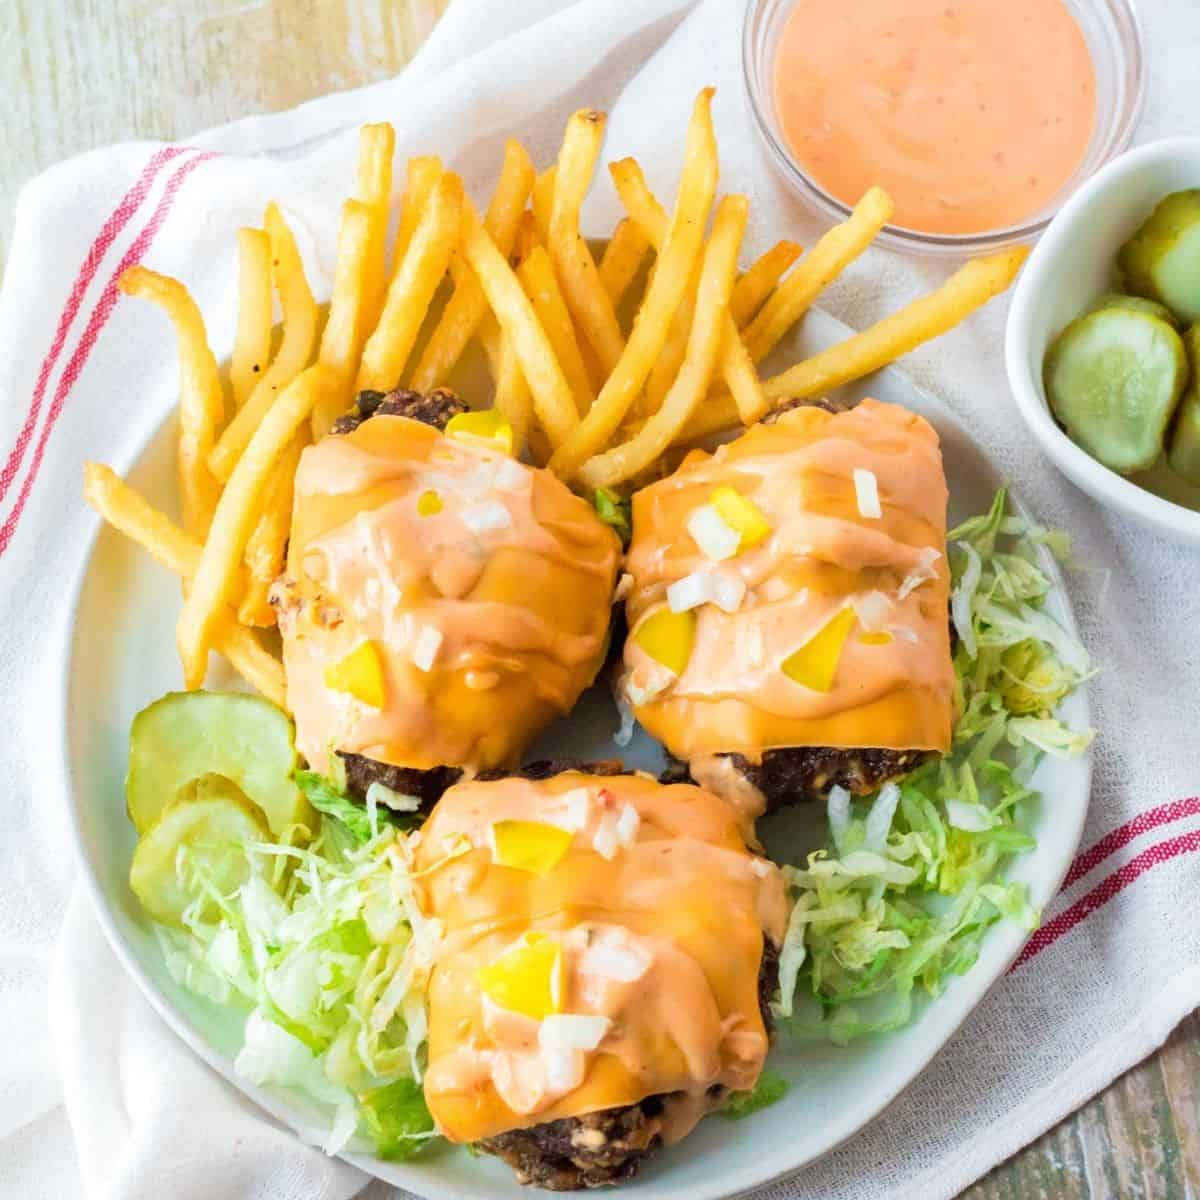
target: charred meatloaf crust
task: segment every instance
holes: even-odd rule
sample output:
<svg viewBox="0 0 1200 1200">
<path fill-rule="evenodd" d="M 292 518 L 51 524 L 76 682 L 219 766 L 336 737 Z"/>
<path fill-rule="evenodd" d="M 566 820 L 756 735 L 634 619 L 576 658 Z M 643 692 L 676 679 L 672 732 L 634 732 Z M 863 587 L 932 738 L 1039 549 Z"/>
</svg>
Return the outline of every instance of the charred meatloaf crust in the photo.
<svg viewBox="0 0 1200 1200">
<path fill-rule="evenodd" d="M 579 1117 L 565 1118 L 501 1134 L 478 1143 L 478 1148 L 501 1158 L 514 1170 L 520 1183 L 555 1191 L 566 1191 L 613 1185 L 634 1178 L 643 1159 L 662 1145 L 663 1117 L 672 1098 L 670 1094 L 652 1095 L 635 1104 L 600 1110 Z M 774 1031 L 769 1002 L 778 987 L 778 951 L 766 940 L 759 975 L 759 1003 L 769 1036 Z M 724 1100 L 723 1089 L 714 1088 L 711 1096 L 714 1109 Z M 594 763 L 586 768 L 593 773 L 598 773 Z"/>
</svg>

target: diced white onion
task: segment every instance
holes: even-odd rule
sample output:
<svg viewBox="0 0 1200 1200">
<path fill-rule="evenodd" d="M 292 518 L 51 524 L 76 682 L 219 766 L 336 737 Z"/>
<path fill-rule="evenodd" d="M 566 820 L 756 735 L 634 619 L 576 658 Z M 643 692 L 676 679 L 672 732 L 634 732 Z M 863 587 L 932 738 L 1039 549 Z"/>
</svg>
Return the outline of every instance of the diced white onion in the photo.
<svg viewBox="0 0 1200 1200">
<path fill-rule="evenodd" d="M 923 547 L 919 555 L 917 565 L 910 571 L 901 585 L 898 592 L 898 599 L 902 600 L 923 583 L 936 577 L 937 573 L 934 569 L 934 564 L 941 556 L 940 552 L 932 547 Z"/>
<path fill-rule="evenodd" d="M 492 489 L 496 481 L 497 465 L 486 461 L 471 470 L 451 477 L 450 488 L 469 499 L 483 499 Z"/>
<path fill-rule="evenodd" d="M 623 699 L 619 698 L 615 701 L 620 719 L 619 729 L 613 734 L 613 740 L 616 745 L 623 748 L 629 745 L 632 740 L 636 721 L 632 708 Z"/>
<path fill-rule="evenodd" d="M 636 837 L 640 824 L 640 815 L 634 806 L 626 802 L 623 806 L 615 824 L 616 835 L 621 844 L 625 846 L 632 844 Z"/>
<path fill-rule="evenodd" d="M 854 468 L 853 478 L 858 509 L 861 516 L 870 519 L 879 519 L 883 516 L 879 497 L 877 476 L 871 471 L 863 468 Z"/>
<path fill-rule="evenodd" d="M 704 555 L 714 561 L 721 561 L 736 555 L 741 539 L 741 534 L 726 523 L 714 506 L 707 504 L 697 507 L 688 517 L 686 528 Z"/>
<path fill-rule="evenodd" d="M 668 603 L 672 612 L 684 612 L 711 603 L 729 613 L 738 611 L 746 592 L 746 585 L 740 577 L 720 572 L 700 570 L 689 574 L 669 586 L 667 592 Z"/>
<path fill-rule="evenodd" d="M 572 1091 L 582 1083 L 586 1067 L 585 1057 L 582 1051 L 564 1048 L 543 1050 L 543 1057 L 545 1068 L 545 1082 L 548 1092 L 562 1094 Z"/>
<path fill-rule="evenodd" d="M 890 598 L 880 591 L 873 591 L 856 598 L 853 602 L 854 611 L 863 630 L 867 632 L 881 631 L 893 607 Z"/>
<path fill-rule="evenodd" d="M 551 1014 L 542 1019 L 539 1029 L 539 1044 L 543 1049 L 558 1050 L 565 1049 L 583 1051 L 595 1050 L 611 1027 L 611 1020 L 607 1016 L 584 1014 Z"/>
<path fill-rule="evenodd" d="M 421 803 L 420 797 L 400 792 L 388 787 L 379 781 L 373 781 L 368 787 L 365 798 L 369 813 L 372 806 L 381 804 L 391 810 L 398 812 L 415 812 L 419 811 Z"/>
<path fill-rule="evenodd" d="M 563 794 L 562 798 L 565 808 L 565 815 L 562 823 L 564 827 L 577 832 L 585 828 L 589 822 L 591 806 L 591 794 L 589 789 L 580 787 Z"/>
<path fill-rule="evenodd" d="M 629 572 L 622 572 L 618 580 L 616 588 L 614 592 L 614 603 L 620 603 L 627 599 L 632 592 L 634 587 L 634 578 Z"/>
<path fill-rule="evenodd" d="M 918 643 L 919 639 L 915 631 L 909 627 L 900 625 L 893 625 L 888 627 L 886 631 L 896 639 L 914 644 Z"/>
<path fill-rule="evenodd" d="M 498 500 L 490 499 L 481 501 L 465 509 L 462 513 L 462 520 L 473 533 L 482 534 L 508 527 L 511 523 L 511 517 L 505 505 Z"/>
<path fill-rule="evenodd" d="M 641 978 L 649 968 L 650 963 L 646 956 L 634 947 L 607 944 L 600 942 L 587 948 L 581 956 L 578 969 L 583 974 L 620 982 L 634 982 Z"/>
<path fill-rule="evenodd" d="M 496 469 L 493 483 L 497 489 L 507 491 L 517 491 L 522 489 L 531 478 L 531 474 L 528 469 L 514 459 L 504 457 Z"/>
<path fill-rule="evenodd" d="M 606 812 L 601 819 L 593 836 L 593 847 L 598 854 L 607 861 L 611 861 L 615 857 L 620 845 L 616 827 L 616 820 L 610 812 Z"/>
<path fill-rule="evenodd" d="M 423 672 L 430 672 L 444 639 L 442 632 L 430 625 L 425 625 L 421 629 L 416 638 L 411 651 L 411 659 L 415 666 Z"/>
</svg>

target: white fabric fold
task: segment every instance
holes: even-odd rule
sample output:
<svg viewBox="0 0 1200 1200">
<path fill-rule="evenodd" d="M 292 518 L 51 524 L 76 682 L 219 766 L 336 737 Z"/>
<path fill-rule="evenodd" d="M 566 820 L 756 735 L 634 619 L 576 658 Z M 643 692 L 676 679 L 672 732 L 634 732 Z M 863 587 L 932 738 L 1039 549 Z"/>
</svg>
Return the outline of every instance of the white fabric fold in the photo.
<svg viewBox="0 0 1200 1200">
<path fill-rule="evenodd" d="M 268 198 L 287 205 L 317 291 L 328 291 L 338 207 L 351 177 L 357 123 L 387 118 L 397 126 L 398 158 L 436 151 L 483 201 L 506 135 L 521 136 L 541 166 L 551 160 L 567 113 L 584 104 L 610 112 L 607 158 L 637 154 L 654 189 L 668 197 L 678 168 L 687 112 L 697 88 L 715 83 L 723 188 L 752 197 L 748 252 L 786 235 L 810 245 L 823 225 L 780 188 L 756 143 L 741 82 L 739 0 L 456 0 L 413 64 L 396 79 L 203 133 L 181 150 L 136 143 L 93 152 L 48 171 L 24 192 L 0 303 L 0 691 L 7 798 L 0 808 L 0 1020 L 6 1039 L 0 1083 L 0 1194 L 40 1198 L 330 1200 L 355 1194 L 365 1177 L 297 1141 L 213 1073 L 169 1032 L 114 959 L 81 890 L 69 901 L 75 869 L 60 782 L 59 669 L 70 634 L 69 604 L 94 522 L 78 497 L 81 462 L 92 457 L 123 467 L 174 401 L 175 353 L 163 321 L 110 294 L 118 264 L 137 260 L 185 279 L 200 301 L 219 353 L 232 342 L 236 226 L 257 221 Z M 1200 996 L 1200 934 L 1189 899 L 1200 887 L 1200 806 L 1163 809 L 1199 793 L 1200 558 L 1098 509 L 1055 474 L 1018 422 L 1002 371 L 1003 299 L 904 363 L 916 380 L 955 407 L 1037 515 L 1074 533 L 1080 570 L 1069 581 L 1084 635 L 1103 671 L 1091 687 L 1099 738 L 1086 848 L 1124 828 L 1111 854 L 1092 856 L 1046 919 L 1092 910 L 1027 963 L 1002 980 L 930 1068 L 869 1127 L 821 1161 L 760 1193 L 771 1200 L 933 1200 L 950 1196 L 1071 1111 L 1157 1045 Z M 1184 0 L 1145 6 L 1150 93 L 1140 141 L 1193 128 L 1190 47 L 1200 42 L 1200 9 Z M 821 301 L 852 326 L 863 326 L 946 276 L 946 265 L 871 250 Z M 614 194 L 601 178 L 585 215 L 597 230 L 618 215 Z M 390 1190 L 376 1183 L 365 1194 L 381 1200 Z"/>
</svg>

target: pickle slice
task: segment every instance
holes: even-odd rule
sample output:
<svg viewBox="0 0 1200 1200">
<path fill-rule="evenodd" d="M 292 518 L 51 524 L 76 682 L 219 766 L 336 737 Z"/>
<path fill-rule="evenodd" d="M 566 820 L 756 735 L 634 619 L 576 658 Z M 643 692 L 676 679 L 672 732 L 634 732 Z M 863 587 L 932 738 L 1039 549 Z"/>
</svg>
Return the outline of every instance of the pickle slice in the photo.
<svg viewBox="0 0 1200 1200">
<path fill-rule="evenodd" d="M 1174 192 L 1159 202 L 1151 215 L 1119 252 L 1118 261 L 1131 291 L 1164 304 L 1185 324 L 1200 320 L 1200 188 Z"/>
<path fill-rule="evenodd" d="M 137 714 L 131 726 L 129 767 L 126 784 L 127 809 L 137 831 L 144 832 L 188 783 L 203 775 L 216 774 L 231 780 L 263 813 L 271 831 L 280 838 L 297 823 L 316 829 L 316 816 L 291 777 L 297 760 L 291 721 L 283 712 L 262 698 L 246 694 L 198 691 L 168 694 Z"/>
<path fill-rule="evenodd" d="M 1087 312 L 1094 312 L 1109 308 L 1119 308 L 1142 313 L 1162 319 L 1174 328 L 1179 329 L 1179 322 L 1171 311 L 1162 304 L 1141 296 L 1133 296 L 1115 292 L 1105 293 Z"/>
<path fill-rule="evenodd" d="M 1191 381 L 1180 402 L 1175 421 L 1168 438 L 1168 463 L 1172 470 L 1190 483 L 1200 487 L 1200 324 L 1194 324 L 1186 332 L 1183 339 L 1191 365 Z"/>
<path fill-rule="evenodd" d="M 1188 364 L 1181 336 L 1169 323 L 1153 315 L 1123 307 L 1108 307 L 1082 316 L 1068 325 L 1049 348 L 1043 369 L 1046 392 L 1054 415 L 1078 444 L 1107 467 L 1124 474 L 1150 468 L 1162 450 L 1164 434 L 1187 380 Z"/>
<path fill-rule="evenodd" d="M 140 839 L 130 868 L 129 885 L 148 914 L 161 923 L 180 926 L 183 912 L 201 892 L 195 880 L 201 878 L 220 894 L 231 895 L 249 876 L 252 867 L 244 849 L 246 844 L 265 840 L 268 834 L 254 807 L 235 784 L 219 776 L 207 776 L 191 785 L 189 798 L 183 798 L 166 808 Z M 188 854 L 181 871 L 179 850 L 186 847 Z M 216 909 L 216 902 L 210 899 L 206 916 Z"/>
</svg>

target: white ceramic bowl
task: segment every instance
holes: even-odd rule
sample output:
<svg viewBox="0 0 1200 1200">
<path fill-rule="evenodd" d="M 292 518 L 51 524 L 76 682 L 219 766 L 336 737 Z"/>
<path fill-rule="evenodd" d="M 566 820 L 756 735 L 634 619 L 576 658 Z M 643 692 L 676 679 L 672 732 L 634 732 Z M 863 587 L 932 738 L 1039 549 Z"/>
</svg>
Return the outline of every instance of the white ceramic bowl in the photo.
<svg viewBox="0 0 1200 1200">
<path fill-rule="evenodd" d="M 1082 186 L 1055 217 L 1025 266 L 1014 293 L 1006 333 L 1006 366 L 1011 389 L 1023 417 L 1047 456 L 1075 484 L 1099 502 L 1183 544 L 1200 547 L 1200 488 L 1191 487 L 1162 467 L 1126 479 L 1102 465 L 1072 441 L 1053 419 L 1044 394 L 1042 366 L 1047 347 L 1060 330 L 1105 292 L 1119 287 L 1115 258 L 1119 248 L 1167 193 L 1200 185 L 1200 138 L 1171 138 L 1137 148 L 1112 161 Z"/>
</svg>

